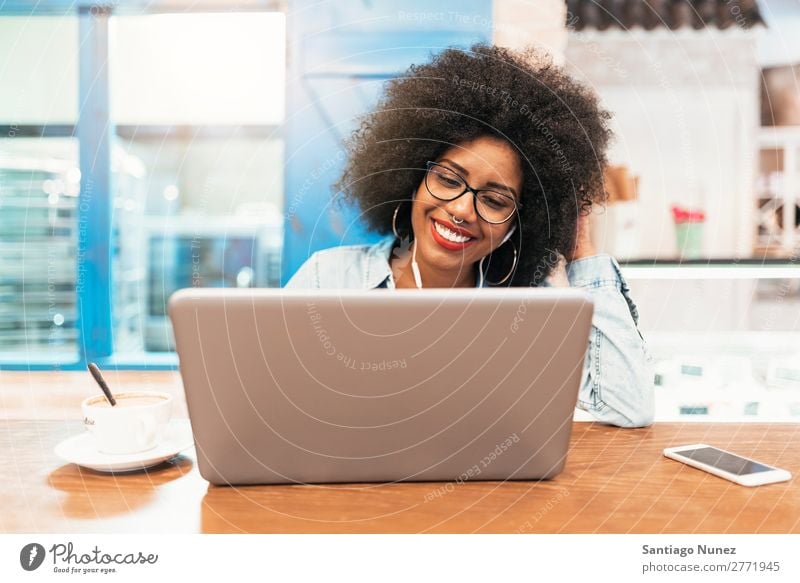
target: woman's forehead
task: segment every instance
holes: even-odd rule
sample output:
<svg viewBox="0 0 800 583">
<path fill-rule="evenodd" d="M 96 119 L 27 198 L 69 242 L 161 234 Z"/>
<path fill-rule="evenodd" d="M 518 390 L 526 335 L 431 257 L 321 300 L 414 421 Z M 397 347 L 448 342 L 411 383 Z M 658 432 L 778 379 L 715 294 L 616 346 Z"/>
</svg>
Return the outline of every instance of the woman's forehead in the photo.
<svg viewBox="0 0 800 583">
<path fill-rule="evenodd" d="M 439 157 L 439 161 L 449 163 L 466 178 L 478 181 L 477 186 L 489 183 L 503 185 L 519 193 L 522 179 L 522 171 L 519 157 L 510 145 L 505 141 L 494 138 L 480 138 L 470 142 L 456 145 L 448 149 Z"/>
</svg>

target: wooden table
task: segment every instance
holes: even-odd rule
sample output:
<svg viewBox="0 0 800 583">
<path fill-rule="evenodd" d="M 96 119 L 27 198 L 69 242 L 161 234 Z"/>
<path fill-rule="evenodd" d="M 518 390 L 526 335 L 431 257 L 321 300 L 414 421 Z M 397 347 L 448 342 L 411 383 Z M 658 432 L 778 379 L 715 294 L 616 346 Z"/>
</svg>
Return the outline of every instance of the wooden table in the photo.
<svg viewBox="0 0 800 583">
<path fill-rule="evenodd" d="M 789 469 L 795 477 L 800 469 L 800 424 L 656 424 L 648 429 L 624 430 L 593 423 L 575 423 L 566 470 L 554 480 L 543 482 L 471 482 L 459 484 L 425 483 L 305 486 L 212 487 L 199 476 L 192 452 L 149 471 L 124 475 L 105 475 L 61 462 L 52 451 L 59 441 L 82 430 L 78 405 L 82 397 L 95 393 L 86 375 L 61 373 L 0 373 L 0 399 L 5 414 L 0 422 L 0 532 L 107 532 L 111 533 L 200 532 L 220 533 L 351 532 L 712 533 L 800 533 L 800 492 L 795 481 L 747 489 L 662 457 L 661 450 L 667 446 L 701 441 Z M 182 400 L 180 378 L 174 373 L 124 373 L 109 375 L 110 384 L 169 390 Z M 185 417 L 185 402 L 180 401 L 177 416 Z"/>
</svg>

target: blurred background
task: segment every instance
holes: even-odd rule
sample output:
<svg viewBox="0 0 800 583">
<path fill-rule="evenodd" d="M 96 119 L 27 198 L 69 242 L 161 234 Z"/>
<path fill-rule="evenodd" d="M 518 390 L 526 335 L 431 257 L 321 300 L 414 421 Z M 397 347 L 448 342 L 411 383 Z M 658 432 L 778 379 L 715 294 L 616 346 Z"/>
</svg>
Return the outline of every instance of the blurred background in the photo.
<svg viewBox="0 0 800 583">
<path fill-rule="evenodd" d="M 345 160 L 341 142 L 376 101 L 386 81 L 443 48 L 485 41 L 516 48 L 537 44 L 578 79 L 590 85 L 612 113 L 616 136 L 606 177 L 607 204 L 592 214 L 592 236 L 599 250 L 613 254 L 622 265 L 641 315 L 640 325 L 657 360 L 658 419 L 800 419 L 800 5 L 792 0 L 488 0 L 311 2 L 307 0 L 159 1 L 0 1 L 0 370 L 79 369 L 92 360 L 108 367 L 139 369 L 175 368 L 177 363 L 165 305 L 170 293 L 182 287 L 278 287 L 288 279 L 312 251 L 335 245 L 373 241 L 353 209 L 338 206 L 330 187 Z"/>
</svg>

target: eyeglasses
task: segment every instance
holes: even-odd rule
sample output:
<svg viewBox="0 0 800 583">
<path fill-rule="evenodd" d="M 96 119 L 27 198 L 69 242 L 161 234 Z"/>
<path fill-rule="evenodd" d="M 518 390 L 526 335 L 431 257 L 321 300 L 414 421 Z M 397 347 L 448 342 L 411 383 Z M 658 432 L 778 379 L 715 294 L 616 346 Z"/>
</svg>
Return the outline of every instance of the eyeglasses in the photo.
<svg viewBox="0 0 800 583">
<path fill-rule="evenodd" d="M 512 196 L 491 190 L 475 190 L 468 185 L 463 177 L 446 167 L 435 162 L 428 161 L 425 179 L 425 184 L 429 193 L 439 200 L 450 201 L 457 199 L 468 191 L 472 193 L 476 212 L 480 218 L 491 224 L 501 224 L 510 220 L 522 205 Z"/>
</svg>

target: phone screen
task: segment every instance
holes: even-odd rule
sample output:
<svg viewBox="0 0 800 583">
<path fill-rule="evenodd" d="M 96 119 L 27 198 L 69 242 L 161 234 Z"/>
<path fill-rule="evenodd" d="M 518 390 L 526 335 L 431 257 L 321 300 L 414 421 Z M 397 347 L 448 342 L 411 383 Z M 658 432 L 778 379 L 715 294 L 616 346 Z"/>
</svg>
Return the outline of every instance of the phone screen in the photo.
<svg viewBox="0 0 800 583">
<path fill-rule="evenodd" d="M 712 447 L 704 447 L 690 450 L 684 450 L 676 453 L 681 456 L 700 462 L 704 463 L 735 475 L 743 475 L 774 470 L 774 468 L 728 453 Z"/>
</svg>

